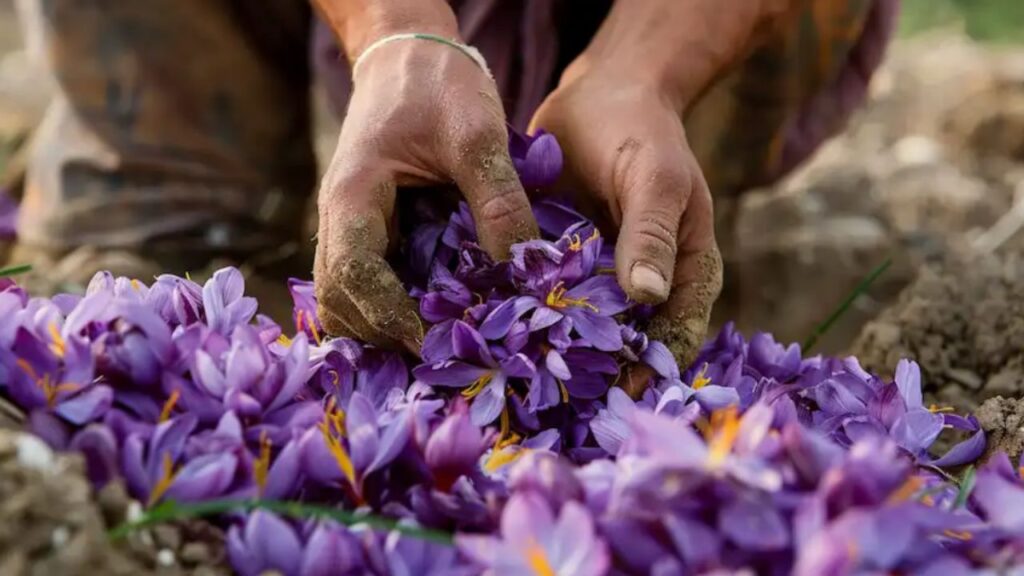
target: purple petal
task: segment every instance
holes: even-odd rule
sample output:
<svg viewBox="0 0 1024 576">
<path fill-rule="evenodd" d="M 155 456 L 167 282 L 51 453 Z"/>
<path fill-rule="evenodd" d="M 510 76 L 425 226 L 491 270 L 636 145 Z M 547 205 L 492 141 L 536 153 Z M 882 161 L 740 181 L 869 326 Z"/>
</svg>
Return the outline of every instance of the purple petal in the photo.
<svg viewBox="0 0 1024 576">
<path fill-rule="evenodd" d="M 920 368 L 915 362 L 905 359 L 898 362 L 895 374 L 895 382 L 906 403 L 908 409 L 920 407 L 923 405 L 923 400 L 921 386 L 921 377 Z"/>
<path fill-rule="evenodd" d="M 455 353 L 458 358 L 478 365 L 489 366 L 496 366 L 487 343 L 480 333 L 463 321 L 456 321 L 452 330 L 452 340 Z"/>
<path fill-rule="evenodd" d="M 166 494 L 166 498 L 183 502 L 192 502 L 204 500 L 223 495 L 232 482 L 239 464 L 236 455 L 229 453 L 218 453 L 200 456 L 188 462 L 177 474 Z"/>
<path fill-rule="evenodd" d="M 540 301 L 531 296 L 522 296 L 508 299 L 492 311 L 485 319 L 481 325 L 479 331 L 480 335 L 489 340 L 499 340 L 507 334 L 514 323 L 519 320 L 522 316 L 540 305 Z"/>
<path fill-rule="evenodd" d="M 955 445 L 941 457 L 931 462 L 932 465 L 940 467 L 952 467 L 959 466 L 974 462 L 983 454 L 986 448 L 986 438 L 983 430 L 979 430 L 969 438 Z"/>
<path fill-rule="evenodd" d="M 263 570 L 278 570 L 289 576 L 298 573 L 302 557 L 303 547 L 294 530 L 284 521 L 272 514 L 261 510 L 257 510 L 251 514 L 245 526 L 244 537 L 249 551 L 258 558 Z"/>
<path fill-rule="evenodd" d="M 599 275 L 588 278 L 567 292 L 566 297 L 571 299 L 586 298 L 587 303 L 597 308 L 598 313 L 604 316 L 612 316 L 625 311 L 628 307 L 628 298 L 613 275 Z"/>
<path fill-rule="evenodd" d="M 113 392 L 110 387 L 103 385 L 93 385 L 87 389 L 61 402 L 55 410 L 60 416 L 72 423 L 80 426 L 101 418 L 111 407 L 113 400 Z"/>
<path fill-rule="evenodd" d="M 556 350 L 549 350 L 545 358 L 545 366 L 550 373 L 555 377 L 564 380 L 566 380 L 572 377 L 572 375 L 562 355 Z"/>
<path fill-rule="evenodd" d="M 264 489 L 261 497 L 269 499 L 286 499 L 292 497 L 298 485 L 301 468 L 301 452 L 298 442 L 292 442 L 288 443 L 275 458 L 268 472 Z"/>
<path fill-rule="evenodd" d="M 600 374 L 591 372 L 578 371 L 571 379 L 564 381 L 566 388 L 572 397 L 584 399 L 595 399 L 600 397 L 609 389 L 609 384 L 606 377 Z"/>
<path fill-rule="evenodd" d="M 943 419 L 941 415 L 932 413 L 924 409 L 916 409 L 908 412 L 895 422 L 890 434 L 896 443 L 916 456 L 928 449 L 942 431 Z"/>
<path fill-rule="evenodd" d="M 76 434 L 69 444 L 70 449 L 82 453 L 85 460 L 87 474 L 94 487 L 101 488 L 118 476 L 119 468 L 119 457 L 117 440 L 108 427 L 97 424 L 92 424 Z"/>
<path fill-rule="evenodd" d="M 453 360 L 429 365 L 421 365 L 413 369 L 413 373 L 416 379 L 426 384 L 434 386 L 465 387 L 489 373 L 490 369 L 482 368 L 458 361 Z"/>
<path fill-rule="evenodd" d="M 712 385 L 707 385 L 696 391 L 693 398 L 699 403 L 702 409 L 709 413 L 731 406 L 738 406 L 740 402 L 739 394 L 735 389 L 722 386 Z"/>
<path fill-rule="evenodd" d="M 662 377 L 674 380 L 678 380 L 680 376 L 679 368 L 674 357 L 667 347 L 659 341 L 651 340 L 641 356 L 641 360 Z"/>
<path fill-rule="evenodd" d="M 532 315 L 529 322 L 529 331 L 534 332 L 554 325 L 563 319 L 563 314 L 552 308 L 547 306 L 540 306 Z"/>
<path fill-rule="evenodd" d="M 523 354 L 516 354 L 507 358 L 501 362 L 501 369 L 503 373 L 509 377 L 520 378 L 532 378 L 536 372 L 536 366 L 528 357 Z"/>
<path fill-rule="evenodd" d="M 455 320 L 449 320 L 432 326 L 425 336 L 421 350 L 424 361 L 430 363 L 434 363 L 451 359 L 454 355 L 454 350 L 452 342 L 452 330 Z"/>
<path fill-rule="evenodd" d="M 790 539 L 789 525 L 774 507 L 744 499 L 740 499 L 725 506 L 719 513 L 718 529 L 727 537 L 742 548 L 755 551 L 768 551 L 784 549 L 789 543 Z"/>
<path fill-rule="evenodd" d="M 473 399 L 470 409 L 471 420 L 474 425 L 483 427 L 497 419 L 505 406 L 505 384 L 504 375 L 496 374 L 482 392 Z"/>
<path fill-rule="evenodd" d="M 342 574 L 353 574 L 362 573 L 366 570 L 362 549 L 358 540 L 343 527 L 321 524 L 314 530 L 307 543 L 306 552 L 302 561 L 300 576 L 332 576 Z"/>
<path fill-rule="evenodd" d="M 613 318 L 598 315 L 584 309 L 575 307 L 566 308 L 566 314 L 572 318 L 576 330 L 583 339 L 599 350 L 613 352 L 620 350 L 623 346 L 621 335 L 618 324 Z"/>
</svg>

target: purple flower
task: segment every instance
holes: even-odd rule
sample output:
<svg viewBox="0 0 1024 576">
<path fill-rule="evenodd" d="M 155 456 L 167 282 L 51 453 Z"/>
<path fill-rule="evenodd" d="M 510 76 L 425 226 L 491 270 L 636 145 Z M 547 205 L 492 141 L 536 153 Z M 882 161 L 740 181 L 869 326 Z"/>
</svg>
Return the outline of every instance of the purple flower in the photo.
<svg viewBox="0 0 1024 576">
<path fill-rule="evenodd" d="M 315 428 L 307 431 L 300 440 L 302 448 L 302 470 L 313 480 L 322 484 L 341 484 L 349 489 L 353 498 L 363 500 L 365 480 L 372 474 L 382 470 L 398 457 L 409 441 L 412 431 L 412 419 L 409 411 L 385 425 L 381 425 L 381 418 L 370 401 L 359 393 L 353 393 L 346 412 L 330 403 L 325 410 L 324 420 Z"/>
<path fill-rule="evenodd" d="M 513 130 L 509 134 L 509 148 L 514 166 L 525 188 L 537 188 L 551 186 L 556 182 L 562 170 L 563 162 L 562 152 L 554 136 L 540 129 L 532 136 L 522 135 Z"/>
<path fill-rule="evenodd" d="M 457 359 L 422 365 L 413 370 L 414 377 L 429 385 L 461 388 L 463 397 L 472 400 L 470 412 L 473 423 L 479 426 L 484 426 L 495 420 L 505 407 L 506 385 L 510 378 L 530 379 L 535 373 L 536 368 L 533 362 L 523 354 L 504 355 L 500 348 L 493 351 L 478 331 L 462 321 L 456 321 L 452 330 L 452 341 L 454 353 Z"/>
<path fill-rule="evenodd" d="M 303 576 L 303 543 L 294 529 L 287 522 L 268 512 L 261 510 L 257 510 L 250 514 L 242 528 L 233 525 L 227 534 L 227 550 L 233 568 L 243 576 L 259 576 L 270 571 L 277 571 L 286 576 Z M 319 575 L 323 572 L 313 572 Z"/>
<path fill-rule="evenodd" d="M 6 390 L 19 406 L 27 411 L 42 410 L 51 411 L 72 424 L 83 425 L 101 418 L 112 405 L 114 392 L 107 386 L 94 382 L 94 358 L 88 342 L 76 334 L 58 330 L 56 323 L 50 323 L 48 339 L 42 340 L 25 328 L 18 328 L 10 349 L 0 349 L 0 366 L 8 379 Z"/>
<path fill-rule="evenodd" d="M 580 503 L 570 502 L 564 505 L 556 518 L 547 502 L 541 496 L 528 492 L 514 494 L 506 504 L 502 516 L 500 537 L 492 536 L 459 535 L 456 541 L 459 548 L 467 557 L 497 576 L 510 576 L 524 574 L 557 574 L 561 576 L 597 576 L 605 574 L 611 565 L 607 545 L 595 532 L 594 523 L 588 511 Z"/>
<path fill-rule="evenodd" d="M 570 318 L 572 328 L 587 343 L 601 351 L 612 352 L 620 350 L 623 345 L 620 329 L 613 316 L 628 309 L 627 298 L 612 275 L 592 275 L 595 271 L 602 246 L 602 239 L 596 228 L 585 223 L 566 232 L 566 236 L 554 244 L 541 240 L 523 243 L 513 247 L 513 271 L 517 286 L 524 294 L 503 303 L 490 313 L 480 327 L 481 334 L 488 339 L 496 339 L 505 335 L 514 323 L 529 312 L 529 328 L 531 332 L 551 327 L 564 318 Z"/>
<path fill-rule="evenodd" d="M 293 319 L 297 332 L 303 332 L 317 344 L 321 344 L 321 336 L 323 329 L 318 314 L 313 282 L 292 278 L 288 282 L 288 288 L 294 304 Z"/>
<path fill-rule="evenodd" d="M 435 487 L 443 491 L 448 491 L 459 478 L 477 470 L 479 459 L 486 449 L 484 436 L 480 428 L 472 424 L 463 403 L 458 402 L 450 415 L 448 415 L 434 431 L 427 442 L 424 453 L 425 461 L 433 476 Z"/>
<path fill-rule="evenodd" d="M 255 314 L 258 305 L 254 298 L 244 296 L 244 280 L 241 273 L 237 269 L 228 267 L 217 271 L 209 281 L 203 286 L 202 295 L 202 301 L 207 323 L 210 328 L 222 334 L 229 334 L 239 325 L 247 324 Z"/>
</svg>

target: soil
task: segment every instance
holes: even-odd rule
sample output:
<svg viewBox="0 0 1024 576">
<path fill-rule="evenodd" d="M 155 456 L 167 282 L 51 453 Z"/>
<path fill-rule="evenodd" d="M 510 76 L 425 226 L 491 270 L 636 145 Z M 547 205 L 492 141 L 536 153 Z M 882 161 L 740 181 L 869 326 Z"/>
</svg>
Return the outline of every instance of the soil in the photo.
<svg viewBox="0 0 1024 576">
<path fill-rule="evenodd" d="M 138 503 L 132 503 L 119 485 L 113 484 L 96 494 L 84 474 L 84 467 L 79 455 L 56 454 L 39 439 L 24 433 L 0 429 L 0 519 L 0 574 L 12 576 L 88 575 L 131 576 L 195 574 L 209 576 L 229 573 L 225 566 L 221 534 L 214 528 L 203 523 L 158 526 L 150 530 L 136 532 L 116 543 L 107 538 L 107 529 L 125 520 Z"/>
<path fill-rule="evenodd" d="M 1012 462 L 1017 462 L 1024 450 L 1024 399 L 1009 399 L 1001 397 L 996 397 L 985 401 L 979 408 L 976 415 L 987 436 L 987 444 L 986 459 L 991 455 L 998 452 L 1004 452 L 1010 457 Z"/>
<path fill-rule="evenodd" d="M 869 323 L 850 350 L 868 370 L 890 375 L 900 358 L 912 358 L 921 365 L 925 393 L 930 401 L 962 411 L 973 411 L 986 400 L 999 396 L 1014 398 L 1024 395 L 1024 257 L 1017 254 L 984 256 L 971 254 L 949 258 L 941 264 L 924 268 L 918 278 L 904 291 L 895 304 Z"/>
</svg>

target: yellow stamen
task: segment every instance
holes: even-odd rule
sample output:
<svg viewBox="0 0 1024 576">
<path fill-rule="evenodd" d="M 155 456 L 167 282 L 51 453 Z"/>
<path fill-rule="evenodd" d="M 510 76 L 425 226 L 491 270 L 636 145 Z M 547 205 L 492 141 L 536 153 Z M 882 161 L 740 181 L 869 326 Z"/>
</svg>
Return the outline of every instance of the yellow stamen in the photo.
<svg viewBox="0 0 1024 576">
<path fill-rule="evenodd" d="M 151 507 L 160 501 L 172 484 L 176 476 L 177 472 L 174 468 L 174 463 L 169 452 L 164 452 L 162 462 L 162 475 L 151 491 L 150 496 L 147 503 L 147 507 Z"/>
<path fill-rule="evenodd" d="M 558 383 L 560 389 L 562 402 L 567 404 L 569 401 L 569 393 L 564 383 L 560 380 L 556 379 Z"/>
<path fill-rule="evenodd" d="M 461 395 L 467 399 L 471 399 L 480 394 L 490 382 L 492 378 L 492 373 L 488 372 L 476 380 L 468 387 L 461 391 Z"/>
<path fill-rule="evenodd" d="M 963 541 L 969 541 L 973 538 L 973 534 L 968 531 L 956 531 L 948 529 L 943 532 L 943 534 L 951 538 Z"/>
<path fill-rule="evenodd" d="M 190 274 L 187 270 L 185 273 L 185 277 L 188 281 L 192 281 Z"/>
<path fill-rule="evenodd" d="M 162 423 L 170 419 L 173 410 L 180 398 L 180 389 L 174 389 L 163 405 L 159 418 L 159 422 Z"/>
<path fill-rule="evenodd" d="M 955 412 L 955 408 L 950 406 L 940 406 L 935 404 L 931 404 L 928 408 L 929 412 L 936 413 L 948 413 Z"/>
<path fill-rule="evenodd" d="M 269 472 L 272 443 L 265 430 L 260 433 L 260 443 L 259 456 L 253 465 L 253 472 L 260 496 L 262 496 L 266 485 Z"/>
<path fill-rule="evenodd" d="M 328 448 L 334 458 L 339 469 L 345 475 L 351 486 L 355 487 L 357 484 L 355 472 L 351 459 L 340 439 L 330 432 L 330 419 L 325 416 L 325 420 L 318 425 Z"/>
<path fill-rule="evenodd" d="M 888 497 L 887 504 L 894 504 L 904 502 L 908 500 L 912 497 L 920 490 L 924 483 L 923 479 L 917 476 L 911 476 L 896 490 Z"/>
<path fill-rule="evenodd" d="M 283 346 L 287 347 L 291 347 L 292 342 L 291 338 L 290 338 L 284 334 L 282 334 L 277 338 L 277 342 Z"/>
<path fill-rule="evenodd" d="M 315 342 L 317 346 L 322 346 L 322 338 L 317 328 L 312 314 L 308 314 L 306 317 L 307 324 L 309 328 Z"/>
<path fill-rule="evenodd" d="M 510 416 L 507 406 L 502 411 L 500 417 L 500 429 L 499 436 L 496 442 L 496 446 L 502 442 L 510 433 Z"/>
<path fill-rule="evenodd" d="M 715 411 L 711 416 L 711 421 L 706 430 L 709 453 L 708 458 L 710 466 L 717 466 L 723 462 L 731 451 L 737 439 L 740 425 L 740 421 L 736 406 L 731 406 Z"/>
<path fill-rule="evenodd" d="M 338 389 L 340 384 L 340 375 L 336 370 L 332 369 L 328 373 L 331 378 L 331 386 L 336 389 Z"/>
<path fill-rule="evenodd" d="M 573 234 L 570 240 L 568 247 L 569 251 L 578 251 L 582 250 L 583 242 L 579 234 Z"/>
<path fill-rule="evenodd" d="M 138 279 L 131 279 L 130 282 L 131 287 L 137 292 L 141 291 L 141 284 Z"/>
<path fill-rule="evenodd" d="M 518 443 L 521 439 L 517 434 L 510 434 L 506 439 L 499 438 L 483 467 L 486 472 L 492 473 L 501 468 L 516 461 L 530 451 L 518 445 Z"/>
<path fill-rule="evenodd" d="M 691 387 L 695 390 L 699 390 L 707 385 L 711 382 L 711 379 L 706 376 L 706 372 L 708 368 L 708 363 L 705 363 L 694 379 Z"/>
<path fill-rule="evenodd" d="M 50 346 L 51 351 L 58 357 L 63 358 L 65 354 L 66 344 L 57 327 L 56 323 L 52 322 L 48 324 L 48 330 L 50 337 L 51 335 L 52 342 Z"/>
<path fill-rule="evenodd" d="M 594 312 L 599 312 L 599 308 L 588 302 L 588 297 L 572 298 L 566 298 L 565 295 L 567 291 L 564 287 L 564 282 L 558 282 L 555 286 L 548 294 L 546 298 L 546 305 L 552 308 L 561 309 L 571 306 L 582 307 L 587 308 Z"/>
<path fill-rule="evenodd" d="M 51 382 L 50 374 L 45 374 L 41 379 L 38 375 L 31 364 L 26 360 L 19 358 L 16 363 L 29 377 L 43 393 L 48 408 L 53 409 L 56 405 L 58 394 L 65 392 L 73 392 L 79 389 L 78 384 L 68 383 L 56 384 Z"/>
<path fill-rule="evenodd" d="M 540 544 L 535 541 L 528 546 L 525 552 L 528 564 L 536 576 L 558 576 L 547 557 L 546 552 Z"/>
<path fill-rule="evenodd" d="M 331 396 L 325 410 L 325 418 L 333 427 L 336 433 L 341 437 L 345 437 L 346 433 L 345 427 L 346 421 L 346 415 L 344 411 L 336 406 L 336 401 L 335 397 Z"/>
</svg>

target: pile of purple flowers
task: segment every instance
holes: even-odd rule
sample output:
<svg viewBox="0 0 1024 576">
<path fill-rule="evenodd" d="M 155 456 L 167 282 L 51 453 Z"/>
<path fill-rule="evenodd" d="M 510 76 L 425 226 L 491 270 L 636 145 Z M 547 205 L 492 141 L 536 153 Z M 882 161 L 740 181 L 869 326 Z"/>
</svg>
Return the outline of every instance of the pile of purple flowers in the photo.
<svg viewBox="0 0 1024 576">
<path fill-rule="evenodd" d="M 545 238 L 515 246 L 510 262 L 495 262 L 475 243 L 474 224 L 464 205 L 446 221 L 424 214 L 405 244 L 405 272 L 429 328 L 419 360 L 322 333 L 311 283 L 293 280 L 294 332 L 259 314 L 238 270 L 222 269 L 203 285 L 168 274 L 150 283 L 98 273 L 83 296 L 32 298 L 8 280 L 0 291 L 0 392 L 26 412 L 26 427 L 57 448 L 84 453 L 90 478 L 98 486 L 119 480 L 143 506 L 229 499 L 305 502 L 352 512 L 358 520 L 350 525 L 319 519 L 293 519 L 262 510 L 212 519 L 227 528 L 230 563 L 242 575 L 399 574 L 698 574 L 745 569 L 768 574 L 841 574 L 863 572 L 951 574 L 1024 565 L 1024 482 L 1006 457 L 997 457 L 961 482 L 951 475 L 981 457 L 986 441 L 975 419 L 923 404 L 918 365 L 902 361 L 892 383 L 866 373 L 854 359 L 809 358 L 761 333 L 747 341 L 729 326 L 708 343 L 695 363 L 682 371 L 666 347 L 642 333 L 652 310 L 629 301 L 613 278 L 611 247 L 590 222 L 560 202 L 541 201 L 534 207 Z M 557 178 L 562 156 L 552 136 L 513 137 L 516 166 L 531 187 Z M 656 373 L 640 400 L 629 397 L 619 385 L 623 368 L 640 361 Z M 409 531 L 378 528 L 381 515 L 401 524 L 454 534 L 453 544 L 422 539 Z M 942 455 L 932 452 L 937 436 L 952 428 L 964 439 Z"/>
</svg>

